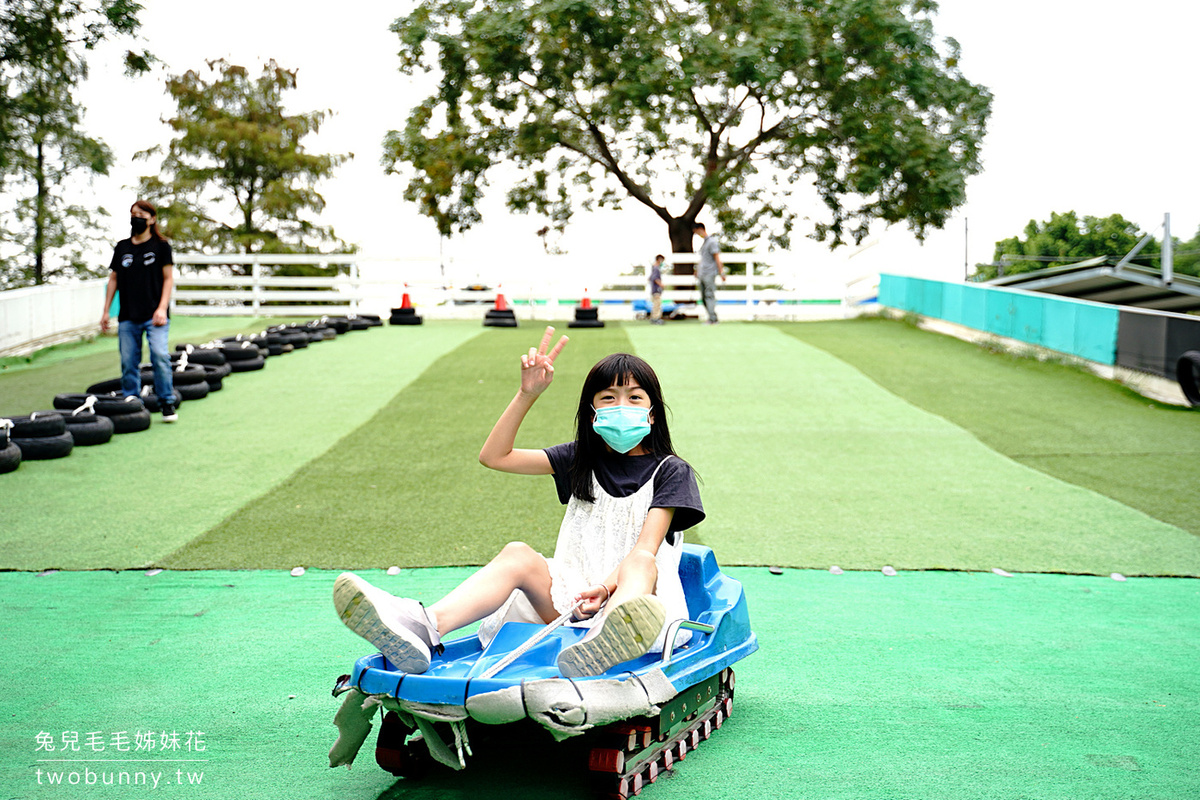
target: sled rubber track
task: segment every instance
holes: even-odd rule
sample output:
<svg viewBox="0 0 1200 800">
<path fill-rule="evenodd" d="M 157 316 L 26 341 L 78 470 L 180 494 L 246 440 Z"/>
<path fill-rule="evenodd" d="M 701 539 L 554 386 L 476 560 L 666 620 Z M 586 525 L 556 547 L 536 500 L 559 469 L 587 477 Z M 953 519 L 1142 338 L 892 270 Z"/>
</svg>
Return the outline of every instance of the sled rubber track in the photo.
<svg viewBox="0 0 1200 800">
<path fill-rule="evenodd" d="M 681 692 L 664 706 L 660 715 L 652 719 L 632 720 L 611 725 L 597 735 L 606 741 L 590 750 L 588 757 L 588 766 L 595 787 L 601 797 L 625 799 L 639 794 L 645 786 L 654 782 L 711 736 L 731 715 L 735 680 L 733 670 L 728 668 L 720 673 Z"/>
</svg>

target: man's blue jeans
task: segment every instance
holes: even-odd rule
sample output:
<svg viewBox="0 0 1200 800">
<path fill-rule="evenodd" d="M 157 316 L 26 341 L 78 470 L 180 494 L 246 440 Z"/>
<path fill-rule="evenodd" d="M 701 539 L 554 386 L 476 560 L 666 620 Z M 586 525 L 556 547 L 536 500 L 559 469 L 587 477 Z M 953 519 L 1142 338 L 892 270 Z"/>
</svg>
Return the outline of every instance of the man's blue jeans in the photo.
<svg viewBox="0 0 1200 800">
<path fill-rule="evenodd" d="M 169 320 L 164 326 L 156 326 L 150 321 L 140 322 L 120 321 L 118 327 L 122 372 L 122 391 L 125 396 L 139 396 L 141 389 L 140 367 L 142 351 L 142 337 L 144 332 L 149 346 L 151 364 L 153 368 L 155 393 L 160 400 L 174 405 L 176 401 L 173 387 L 171 361 L 168 346 Z"/>
</svg>

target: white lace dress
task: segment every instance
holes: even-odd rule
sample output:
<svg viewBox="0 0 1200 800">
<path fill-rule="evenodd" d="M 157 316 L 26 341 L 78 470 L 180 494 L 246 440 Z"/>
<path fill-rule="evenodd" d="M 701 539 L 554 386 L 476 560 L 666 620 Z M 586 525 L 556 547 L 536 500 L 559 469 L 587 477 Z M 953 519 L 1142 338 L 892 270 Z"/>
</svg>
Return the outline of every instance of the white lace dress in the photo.
<svg viewBox="0 0 1200 800">
<path fill-rule="evenodd" d="M 653 499 L 655 477 L 669 456 L 658 465 L 647 482 L 628 497 L 615 497 L 605 492 L 593 473 L 592 479 L 595 501 L 589 504 L 571 495 L 560 530 L 553 557 L 546 559 L 552 580 L 551 597 L 556 610 L 561 614 L 570 609 L 572 599 L 584 589 L 603 582 L 633 549 L 641 532 Z M 675 620 L 688 618 L 687 605 L 679 575 L 682 536 L 680 532 L 672 544 L 669 535 L 660 546 L 656 555 L 658 579 L 655 593 L 665 606 L 667 624 Z M 523 592 L 515 590 L 504 605 L 481 623 L 479 635 L 486 647 L 504 622 L 543 622 Z M 663 651 L 666 625 L 650 651 Z M 681 631 L 675 642 L 676 646 L 683 645 L 691 635 L 688 631 Z M 573 624 L 589 627 L 595 619 Z"/>
</svg>

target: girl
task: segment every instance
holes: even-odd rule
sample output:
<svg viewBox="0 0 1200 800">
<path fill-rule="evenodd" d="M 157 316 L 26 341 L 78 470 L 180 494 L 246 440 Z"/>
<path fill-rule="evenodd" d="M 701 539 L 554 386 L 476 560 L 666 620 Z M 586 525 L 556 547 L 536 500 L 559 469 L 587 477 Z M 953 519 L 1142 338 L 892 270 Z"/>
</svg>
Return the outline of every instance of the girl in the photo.
<svg viewBox="0 0 1200 800">
<path fill-rule="evenodd" d="M 541 450 L 514 449 L 515 436 L 529 409 L 553 381 L 554 362 L 568 341 L 565 336 L 547 353 L 554 329 L 548 326 L 539 347 L 521 357 L 521 387 L 491 431 L 478 456 L 482 464 L 496 470 L 527 475 L 553 475 L 560 499 L 567 507 L 553 558 L 546 558 L 524 543 L 509 543 L 493 560 L 428 609 L 414 600 L 397 598 L 346 572 L 335 581 L 334 605 L 343 623 L 379 649 L 398 671 L 424 673 L 445 634 L 483 618 L 479 636 L 486 646 L 505 621 L 548 623 L 572 609 L 575 620 L 592 628 L 584 639 L 562 650 L 557 663 L 564 677 L 597 675 L 618 664 L 664 648 L 666 622 L 689 616 L 678 571 L 683 531 L 705 518 L 693 472 L 673 451 L 658 379 L 646 361 L 628 354 L 612 354 L 595 365 L 586 378 L 579 401 L 576 440 Z"/>
</svg>

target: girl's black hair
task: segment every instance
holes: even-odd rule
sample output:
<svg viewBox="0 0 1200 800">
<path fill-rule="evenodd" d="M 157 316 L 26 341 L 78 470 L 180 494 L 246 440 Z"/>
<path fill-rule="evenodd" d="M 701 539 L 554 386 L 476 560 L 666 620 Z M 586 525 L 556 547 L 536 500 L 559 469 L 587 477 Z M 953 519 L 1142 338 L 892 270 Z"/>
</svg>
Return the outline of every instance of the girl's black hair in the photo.
<svg viewBox="0 0 1200 800">
<path fill-rule="evenodd" d="M 136 207 L 147 213 L 151 214 L 156 220 L 148 226 L 152 236 L 152 238 L 163 241 L 167 240 L 159 228 L 157 218 L 157 208 L 147 200 L 137 199 L 131 208 Z"/>
<path fill-rule="evenodd" d="M 645 391 L 650 402 L 653 420 L 650 433 L 640 443 L 649 453 L 660 456 L 675 455 L 671 442 L 667 420 L 667 408 L 663 400 L 659 381 L 654 371 L 647 362 L 636 356 L 624 353 L 617 353 L 605 357 L 592 368 L 584 382 L 576 417 L 577 434 L 575 456 L 570 468 L 571 493 L 581 501 L 594 502 L 592 472 L 606 450 L 605 442 L 592 428 L 594 413 L 592 405 L 595 394 L 614 385 L 625 386 L 632 379 Z"/>
</svg>

